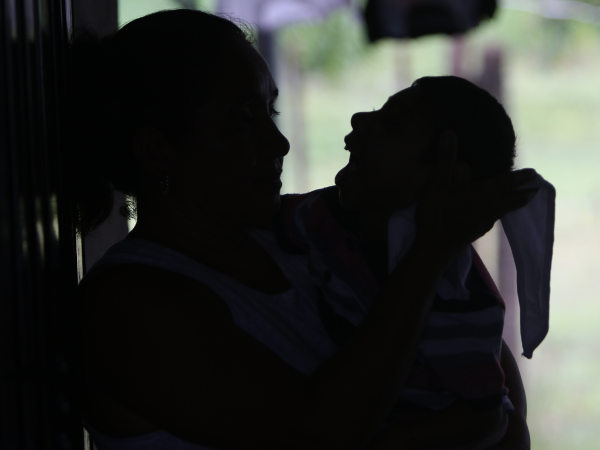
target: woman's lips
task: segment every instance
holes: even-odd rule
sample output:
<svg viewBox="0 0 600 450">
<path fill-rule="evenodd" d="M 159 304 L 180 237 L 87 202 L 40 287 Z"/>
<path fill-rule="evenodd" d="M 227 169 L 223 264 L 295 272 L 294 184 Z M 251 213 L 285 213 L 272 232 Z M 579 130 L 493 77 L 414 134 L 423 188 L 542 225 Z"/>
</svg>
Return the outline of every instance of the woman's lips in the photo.
<svg viewBox="0 0 600 450">
<path fill-rule="evenodd" d="M 281 173 L 277 173 L 277 174 L 270 176 L 264 177 L 253 181 L 253 184 L 260 186 L 267 187 L 279 188 L 283 185 L 282 184 L 280 177 L 281 177 Z"/>
</svg>

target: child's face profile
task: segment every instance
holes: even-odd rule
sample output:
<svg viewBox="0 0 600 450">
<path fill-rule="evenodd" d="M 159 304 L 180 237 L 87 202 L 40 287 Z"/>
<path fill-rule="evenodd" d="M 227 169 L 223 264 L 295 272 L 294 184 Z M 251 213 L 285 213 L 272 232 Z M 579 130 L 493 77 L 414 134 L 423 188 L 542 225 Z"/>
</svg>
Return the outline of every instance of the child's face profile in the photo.
<svg viewBox="0 0 600 450">
<path fill-rule="evenodd" d="M 395 211 L 415 203 L 429 180 L 432 169 L 431 163 L 425 162 L 424 153 L 430 150 L 433 143 L 433 127 L 426 105 L 421 99 L 417 88 L 411 87 L 399 92 L 388 99 L 379 111 L 355 113 L 351 119 L 352 132 L 345 137 L 346 149 L 351 153 L 349 163 L 336 175 L 336 183 L 340 191 L 340 202 L 344 207 L 355 210 Z"/>
</svg>

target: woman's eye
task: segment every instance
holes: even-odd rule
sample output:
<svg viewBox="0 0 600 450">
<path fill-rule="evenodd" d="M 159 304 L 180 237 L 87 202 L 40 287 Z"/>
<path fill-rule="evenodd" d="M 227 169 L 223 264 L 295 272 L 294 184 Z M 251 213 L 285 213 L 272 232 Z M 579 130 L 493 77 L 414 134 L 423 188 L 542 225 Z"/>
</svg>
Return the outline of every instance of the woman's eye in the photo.
<svg viewBox="0 0 600 450">
<path fill-rule="evenodd" d="M 257 114 L 257 106 L 250 105 L 246 105 L 239 109 L 239 114 L 242 119 L 247 122 L 251 122 L 256 118 Z M 268 112 L 270 117 L 272 118 L 281 114 L 271 105 Z"/>
</svg>

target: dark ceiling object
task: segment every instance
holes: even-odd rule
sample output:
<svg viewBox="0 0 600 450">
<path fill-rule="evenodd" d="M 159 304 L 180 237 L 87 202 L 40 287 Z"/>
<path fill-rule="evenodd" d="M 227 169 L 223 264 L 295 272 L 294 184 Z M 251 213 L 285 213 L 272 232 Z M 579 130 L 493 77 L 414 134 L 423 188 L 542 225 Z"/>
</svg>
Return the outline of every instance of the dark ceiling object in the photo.
<svg viewBox="0 0 600 450">
<path fill-rule="evenodd" d="M 462 34 L 475 27 L 483 20 L 493 17 L 497 6 L 497 0 L 369 0 L 365 9 L 365 19 L 369 38 L 371 42 L 384 38 L 395 38 L 399 39 L 416 38 L 421 36 L 441 33 L 450 35 Z"/>
</svg>

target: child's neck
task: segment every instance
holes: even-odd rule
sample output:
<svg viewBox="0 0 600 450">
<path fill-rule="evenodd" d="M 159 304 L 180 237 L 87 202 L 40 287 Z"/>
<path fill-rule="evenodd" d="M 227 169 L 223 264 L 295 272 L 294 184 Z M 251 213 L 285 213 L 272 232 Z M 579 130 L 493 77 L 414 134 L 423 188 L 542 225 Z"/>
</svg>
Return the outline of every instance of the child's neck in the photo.
<svg viewBox="0 0 600 450">
<path fill-rule="evenodd" d="M 360 225 L 359 238 L 365 241 L 378 241 L 387 240 L 388 226 L 388 222 L 392 212 L 384 211 L 362 211 L 358 213 Z"/>
</svg>

